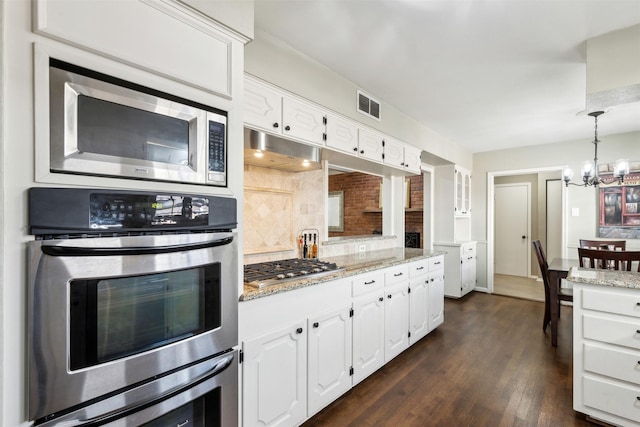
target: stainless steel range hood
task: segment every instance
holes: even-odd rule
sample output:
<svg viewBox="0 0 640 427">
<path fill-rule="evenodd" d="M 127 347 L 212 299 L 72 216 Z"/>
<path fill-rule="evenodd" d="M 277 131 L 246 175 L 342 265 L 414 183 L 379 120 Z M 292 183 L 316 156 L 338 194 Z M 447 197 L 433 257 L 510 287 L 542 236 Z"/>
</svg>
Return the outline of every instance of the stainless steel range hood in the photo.
<svg viewBox="0 0 640 427">
<path fill-rule="evenodd" d="M 268 168 L 292 172 L 300 172 L 321 169 L 321 148 L 300 143 L 284 138 L 245 128 L 244 131 L 244 163 L 255 166 Z"/>
</svg>

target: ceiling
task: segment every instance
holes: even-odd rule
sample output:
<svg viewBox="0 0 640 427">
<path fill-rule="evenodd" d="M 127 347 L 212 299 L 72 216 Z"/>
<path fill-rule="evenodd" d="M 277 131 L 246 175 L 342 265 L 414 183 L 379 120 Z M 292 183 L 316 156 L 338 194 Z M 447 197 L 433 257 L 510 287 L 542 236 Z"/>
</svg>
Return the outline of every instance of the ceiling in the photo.
<svg viewBox="0 0 640 427">
<path fill-rule="evenodd" d="M 593 119 L 585 115 L 586 79 L 585 41 L 592 37 L 640 23 L 640 0 L 290 0 L 255 0 L 255 29 L 267 32 L 350 80 L 374 98 L 382 101 L 382 115 L 384 120 L 384 105 L 389 104 L 422 123 L 445 138 L 474 152 L 478 152 L 580 139 L 593 140 Z M 614 107 L 599 119 L 599 136 L 640 130 L 640 102 Z"/>
</svg>

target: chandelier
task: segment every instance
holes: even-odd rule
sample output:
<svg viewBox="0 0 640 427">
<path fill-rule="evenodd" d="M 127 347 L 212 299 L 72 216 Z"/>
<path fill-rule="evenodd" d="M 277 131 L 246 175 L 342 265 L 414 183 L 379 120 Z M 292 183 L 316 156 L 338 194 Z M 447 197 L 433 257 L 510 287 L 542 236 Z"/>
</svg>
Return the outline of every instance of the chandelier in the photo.
<svg viewBox="0 0 640 427">
<path fill-rule="evenodd" d="M 599 176 L 598 165 L 598 159 L 597 155 L 598 145 L 601 142 L 598 138 L 598 131 L 597 127 L 598 117 L 604 113 L 604 111 L 597 111 L 587 114 L 594 118 L 595 125 L 594 130 L 595 137 L 593 141 L 595 153 L 593 161 L 585 161 L 581 170 L 583 183 L 579 184 L 570 182 L 573 176 L 573 171 L 567 167 L 563 171 L 563 179 L 567 188 L 570 184 L 577 186 L 592 186 L 596 187 L 602 184 L 608 184 L 617 180 L 620 185 L 624 182 L 624 178 L 629 172 L 629 163 L 627 159 L 621 159 L 616 161 L 614 168 L 613 176 L 605 179 Z"/>
</svg>

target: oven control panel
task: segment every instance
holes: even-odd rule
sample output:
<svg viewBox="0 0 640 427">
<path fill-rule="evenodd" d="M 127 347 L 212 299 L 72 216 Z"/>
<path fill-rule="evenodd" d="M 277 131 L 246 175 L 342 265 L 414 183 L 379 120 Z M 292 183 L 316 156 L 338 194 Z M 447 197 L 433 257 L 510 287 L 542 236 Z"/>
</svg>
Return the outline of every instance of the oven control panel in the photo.
<svg viewBox="0 0 640 427">
<path fill-rule="evenodd" d="M 109 233 L 143 233 L 161 231 L 179 232 L 206 231 L 229 231 L 237 227 L 237 199 L 217 196 L 118 190 L 34 187 L 29 190 L 29 222 L 31 234 L 38 236 L 43 235 L 73 235 Z"/>
</svg>

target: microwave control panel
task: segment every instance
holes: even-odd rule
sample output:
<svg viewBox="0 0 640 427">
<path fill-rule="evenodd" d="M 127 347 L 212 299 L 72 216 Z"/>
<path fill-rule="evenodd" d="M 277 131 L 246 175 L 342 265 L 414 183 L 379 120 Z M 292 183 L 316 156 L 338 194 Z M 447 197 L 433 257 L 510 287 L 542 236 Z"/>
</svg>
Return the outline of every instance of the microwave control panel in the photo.
<svg viewBox="0 0 640 427">
<path fill-rule="evenodd" d="M 221 186 L 226 186 L 226 128 L 225 123 L 209 120 L 208 123 L 208 159 L 207 184 Z"/>
</svg>

